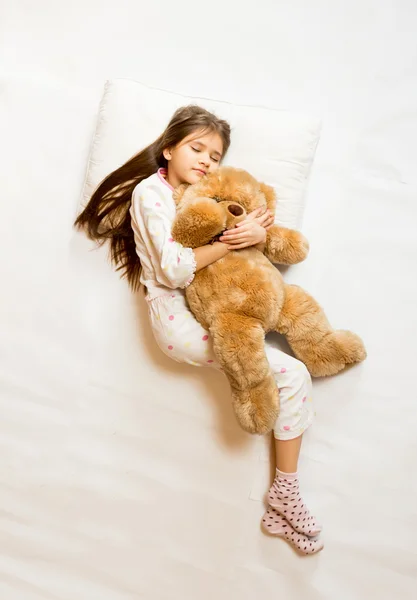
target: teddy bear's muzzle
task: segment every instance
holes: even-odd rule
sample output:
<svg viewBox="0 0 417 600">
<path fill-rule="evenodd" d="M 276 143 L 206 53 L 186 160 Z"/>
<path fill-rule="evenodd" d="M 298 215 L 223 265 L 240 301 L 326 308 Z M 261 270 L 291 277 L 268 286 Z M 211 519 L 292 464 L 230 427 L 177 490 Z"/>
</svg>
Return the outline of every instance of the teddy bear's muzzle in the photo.
<svg viewBox="0 0 417 600">
<path fill-rule="evenodd" d="M 244 210 L 240 205 L 236 204 L 229 204 L 227 208 L 230 213 L 235 217 L 243 216 Z"/>
<path fill-rule="evenodd" d="M 239 204 L 232 202 L 223 201 L 219 204 L 223 206 L 225 210 L 226 220 L 226 229 L 230 229 L 235 227 L 237 223 L 243 221 L 246 217 L 246 212 L 244 208 Z"/>
</svg>

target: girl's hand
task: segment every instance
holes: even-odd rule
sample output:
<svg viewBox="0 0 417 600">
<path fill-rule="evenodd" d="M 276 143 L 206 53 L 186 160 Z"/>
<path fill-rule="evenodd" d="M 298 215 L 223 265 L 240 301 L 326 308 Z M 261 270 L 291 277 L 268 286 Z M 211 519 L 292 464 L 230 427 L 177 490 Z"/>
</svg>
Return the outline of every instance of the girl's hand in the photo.
<svg viewBox="0 0 417 600">
<path fill-rule="evenodd" d="M 265 211 L 264 207 L 256 210 L 247 216 L 245 220 L 237 224 L 235 228 L 224 232 L 219 241 L 226 243 L 230 250 L 237 250 L 266 242 L 266 232 L 274 223 L 274 219 L 269 210 Z"/>
<path fill-rule="evenodd" d="M 274 225 L 274 217 L 270 210 L 263 207 L 256 209 L 246 217 L 247 218 L 235 227 L 241 227 L 246 221 L 252 220 L 263 226 L 267 230 Z"/>
</svg>

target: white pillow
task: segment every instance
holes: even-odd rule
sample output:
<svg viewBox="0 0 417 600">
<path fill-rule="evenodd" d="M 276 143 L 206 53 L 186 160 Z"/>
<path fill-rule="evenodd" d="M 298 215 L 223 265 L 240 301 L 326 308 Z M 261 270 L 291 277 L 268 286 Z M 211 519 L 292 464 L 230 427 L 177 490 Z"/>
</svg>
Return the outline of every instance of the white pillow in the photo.
<svg viewBox="0 0 417 600">
<path fill-rule="evenodd" d="M 82 207 L 86 204 L 94 190 L 104 177 L 158 137 L 166 127 L 173 113 L 178 107 L 193 103 L 200 105 L 229 122 L 232 128 L 232 142 L 223 164 L 239 167 L 248 170 L 253 176 L 275 188 L 278 200 L 276 222 L 285 227 L 300 228 L 304 208 L 306 185 L 320 135 L 320 121 L 315 118 L 288 111 L 231 104 L 217 101 L 184 96 L 166 91 L 148 87 L 138 82 L 122 79 L 115 79 L 106 83 L 100 106 L 97 125 L 92 145 L 82 199 Z"/>
</svg>

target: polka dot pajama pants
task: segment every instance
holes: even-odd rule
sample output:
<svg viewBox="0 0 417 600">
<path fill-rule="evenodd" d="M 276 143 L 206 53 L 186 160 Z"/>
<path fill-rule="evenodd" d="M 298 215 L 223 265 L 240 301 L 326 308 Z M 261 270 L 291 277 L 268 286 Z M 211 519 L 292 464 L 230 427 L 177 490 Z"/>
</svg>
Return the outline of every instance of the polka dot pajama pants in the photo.
<svg viewBox="0 0 417 600">
<path fill-rule="evenodd" d="M 196 366 L 207 366 L 221 370 L 213 351 L 210 335 L 198 322 L 191 313 L 183 293 L 179 290 L 174 290 L 172 294 L 164 295 L 148 300 L 149 315 L 155 338 L 162 351 L 176 361 L 190 364 Z M 280 413 L 274 428 L 274 438 L 282 440 L 287 440 L 295 438 L 302 434 L 310 425 L 314 416 L 311 393 L 311 378 L 304 364 L 273 346 L 267 338 L 265 345 L 265 350 L 279 390 L 280 398 Z"/>
</svg>

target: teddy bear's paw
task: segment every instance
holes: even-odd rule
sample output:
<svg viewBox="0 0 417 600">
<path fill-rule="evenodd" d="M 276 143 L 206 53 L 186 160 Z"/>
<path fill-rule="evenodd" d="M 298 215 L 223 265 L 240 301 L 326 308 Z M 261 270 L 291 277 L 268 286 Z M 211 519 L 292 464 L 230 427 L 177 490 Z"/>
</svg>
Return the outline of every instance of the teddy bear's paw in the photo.
<svg viewBox="0 0 417 600">
<path fill-rule="evenodd" d="M 336 339 L 346 364 L 352 364 L 361 362 L 366 359 L 367 353 L 362 339 L 356 334 L 347 330 L 336 330 L 334 333 Z"/>
<path fill-rule="evenodd" d="M 273 428 L 277 419 L 279 411 L 279 401 L 278 390 L 273 376 L 269 375 L 268 377 L 255 387 L 248 390 L 232 390 L 232 399 L 233 405 L 237 419 L 241 427 L 249 433 L 262 435 L 270 432 Z"/>
<path fill-rule="evenodd" d="M 309 250 L 309 244 L 305 236 L 298 231 L 277 226 L 273 226 L 268 233 L 267 239 L 266 254 L 272 261 L 281 264 L 296 264 L 302 262 L 307 257 Z"/>
<path fill-rule="evenodd" d="M 304 357 L 304 361 L 311 375 L 315 377 L 327 376 L 336 374 L 348 365 L 361 362 L 366 358 L 367 354 L 363 343 L 360 337 L 355 333 L 345 330 L 335 330 L 326 335 L 320 343 L 313 346 L 309 357 Z"/>
<path fill-rule="evenodd" d="M 295 264 L 301 262 L 307 258 L 309 251 L 309 244 L 307 239 L 300 232 L 296 231 L 289 231 L 289 251 L 291 255 L 291 264 Z"/>
</svg>

